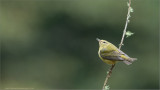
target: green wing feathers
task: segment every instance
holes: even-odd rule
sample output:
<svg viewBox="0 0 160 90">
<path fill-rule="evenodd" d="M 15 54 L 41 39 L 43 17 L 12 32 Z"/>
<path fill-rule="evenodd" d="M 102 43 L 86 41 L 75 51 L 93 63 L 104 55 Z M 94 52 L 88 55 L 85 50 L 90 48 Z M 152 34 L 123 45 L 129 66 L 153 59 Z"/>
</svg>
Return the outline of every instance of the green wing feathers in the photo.
<svg viewBox="0 0 160 90">
<path fill-rule="evenodd" d="M 122 61 L 126 64 L 128 65 L 133 64 L 131 63 L 138 59 L 134 58 L 131 58 L 126 54 L 117 48 L 115 47 L 110 47 L 110 45 L 108 45 L 107 49 L 105 48 L 101 49 L 100 54 L 101 57 L 105 60 L 118 61 Z"/>
</svg>

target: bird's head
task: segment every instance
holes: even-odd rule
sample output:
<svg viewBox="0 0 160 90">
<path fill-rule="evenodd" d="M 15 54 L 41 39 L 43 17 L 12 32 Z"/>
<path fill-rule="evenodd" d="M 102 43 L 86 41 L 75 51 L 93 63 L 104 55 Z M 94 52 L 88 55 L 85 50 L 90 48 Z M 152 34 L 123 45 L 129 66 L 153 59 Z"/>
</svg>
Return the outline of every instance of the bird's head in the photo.
<svg viewBox="0 0 160 90">
<path fill-rule="evenodd" d="M 99 46 L 102 47 L 103 47 L 109 44 L 109 42 L 105 40 L 101 40 L 98 38 L 95 39 L 99 42 Z"/>
</svg>

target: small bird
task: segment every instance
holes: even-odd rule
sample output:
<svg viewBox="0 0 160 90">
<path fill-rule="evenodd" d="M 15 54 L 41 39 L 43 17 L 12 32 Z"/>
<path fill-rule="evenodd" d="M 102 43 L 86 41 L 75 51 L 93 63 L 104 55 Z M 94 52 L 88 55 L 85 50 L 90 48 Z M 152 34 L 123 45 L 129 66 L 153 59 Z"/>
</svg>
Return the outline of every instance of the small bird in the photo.
<svg viewBox="0 0 160 90">
<path fill-rule="evenodd" d="M 112 64 L 112 65 L 116 63 L 118 61 L 122 61 L 126 64 L 128 65 L 132 64 L 133 61 L 138 60 L 135 58 L 131 58 L 126 54 L 116 47 L 116 46 L 109 42 L 105 40 L 101 40 L 97 38 L 97 40 L 99 43 L 99 49 L 98 54 L 101 60 L 106 63 L 108 64 Z"/>
</svg>

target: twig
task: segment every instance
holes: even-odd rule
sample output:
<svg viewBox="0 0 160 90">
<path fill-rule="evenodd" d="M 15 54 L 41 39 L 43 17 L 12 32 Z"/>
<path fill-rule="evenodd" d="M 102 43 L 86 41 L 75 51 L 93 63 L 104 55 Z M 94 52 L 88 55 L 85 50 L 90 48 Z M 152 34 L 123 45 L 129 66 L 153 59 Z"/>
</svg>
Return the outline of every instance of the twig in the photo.
<svg viewBox="0 0 160 90">
<path fill-rule="evenodd" d="M 119 43 L 119 48 L 120 50 L 123 44 L 124 39 L 126 32 L 127 27 L 129 22 L 129 18 L 132 16 L 130 16 L 131 8 L 131 0 L 129 0 L 128 7 L 128 11 L 126 21 L 125 27 L 123 31 L 123 33 L 120 44 Z M 111 75 L 112 71 L 115 66 L 115 64 L 111 64 L 113 65 L 111 66 L 108 73 L 104 82 L 103 89 L 101 90 L 105 90 L 105 88 L 107 84 L 108 80 Z"/>
<path fill-rule="evenodd" d="M 126 22 L 125 27 L 123 31 L 123 33 L 121 41 L 119 45 L 119 48 L 120 50 L 123 44 L 124 39 L 126 32 L 126 31 L 129 21 L 130 16 L 131 18 L 130 14 L 131 10 L 130 12 L 131 8 L 131 0 L 129 0 L 128 7 L 128 12 Z"/>
<path fill-rule="evenodd" d="M 103 87 L 103 89 L 101 90 L 104 90 L 106 85 L 107 85 L 108 80 L 111 75 L 112 71 L 113 67 L 114 69 L 115 64 L 112 64 L 111 68 L 110 68 L 105 80 Z"/>
</svg>

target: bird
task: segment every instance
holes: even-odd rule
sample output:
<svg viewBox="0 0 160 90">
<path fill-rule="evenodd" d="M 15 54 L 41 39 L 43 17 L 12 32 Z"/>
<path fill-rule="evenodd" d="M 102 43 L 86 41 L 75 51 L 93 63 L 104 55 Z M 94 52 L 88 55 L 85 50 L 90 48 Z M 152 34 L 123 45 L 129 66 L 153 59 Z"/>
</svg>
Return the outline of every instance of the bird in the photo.
<svg viewBox="0 0 160 90">
<path fill-rule="evenodd" d="M 108 65 L 112 65 L 116 64 L 117 61 L 122 61 L 126 64 L 128 65 L 132 64 L 136 59 L 137 61 L 137 58 L 133 58 L 129 57 L 129 56 L 119 49 L 114 45 L 106 40 L 100 40 L 98 37 L 97 40 L 99 43 L 99 47 L 98 54 L 101 60 L 105 63 L 110 64 Z"/>
</svg>

